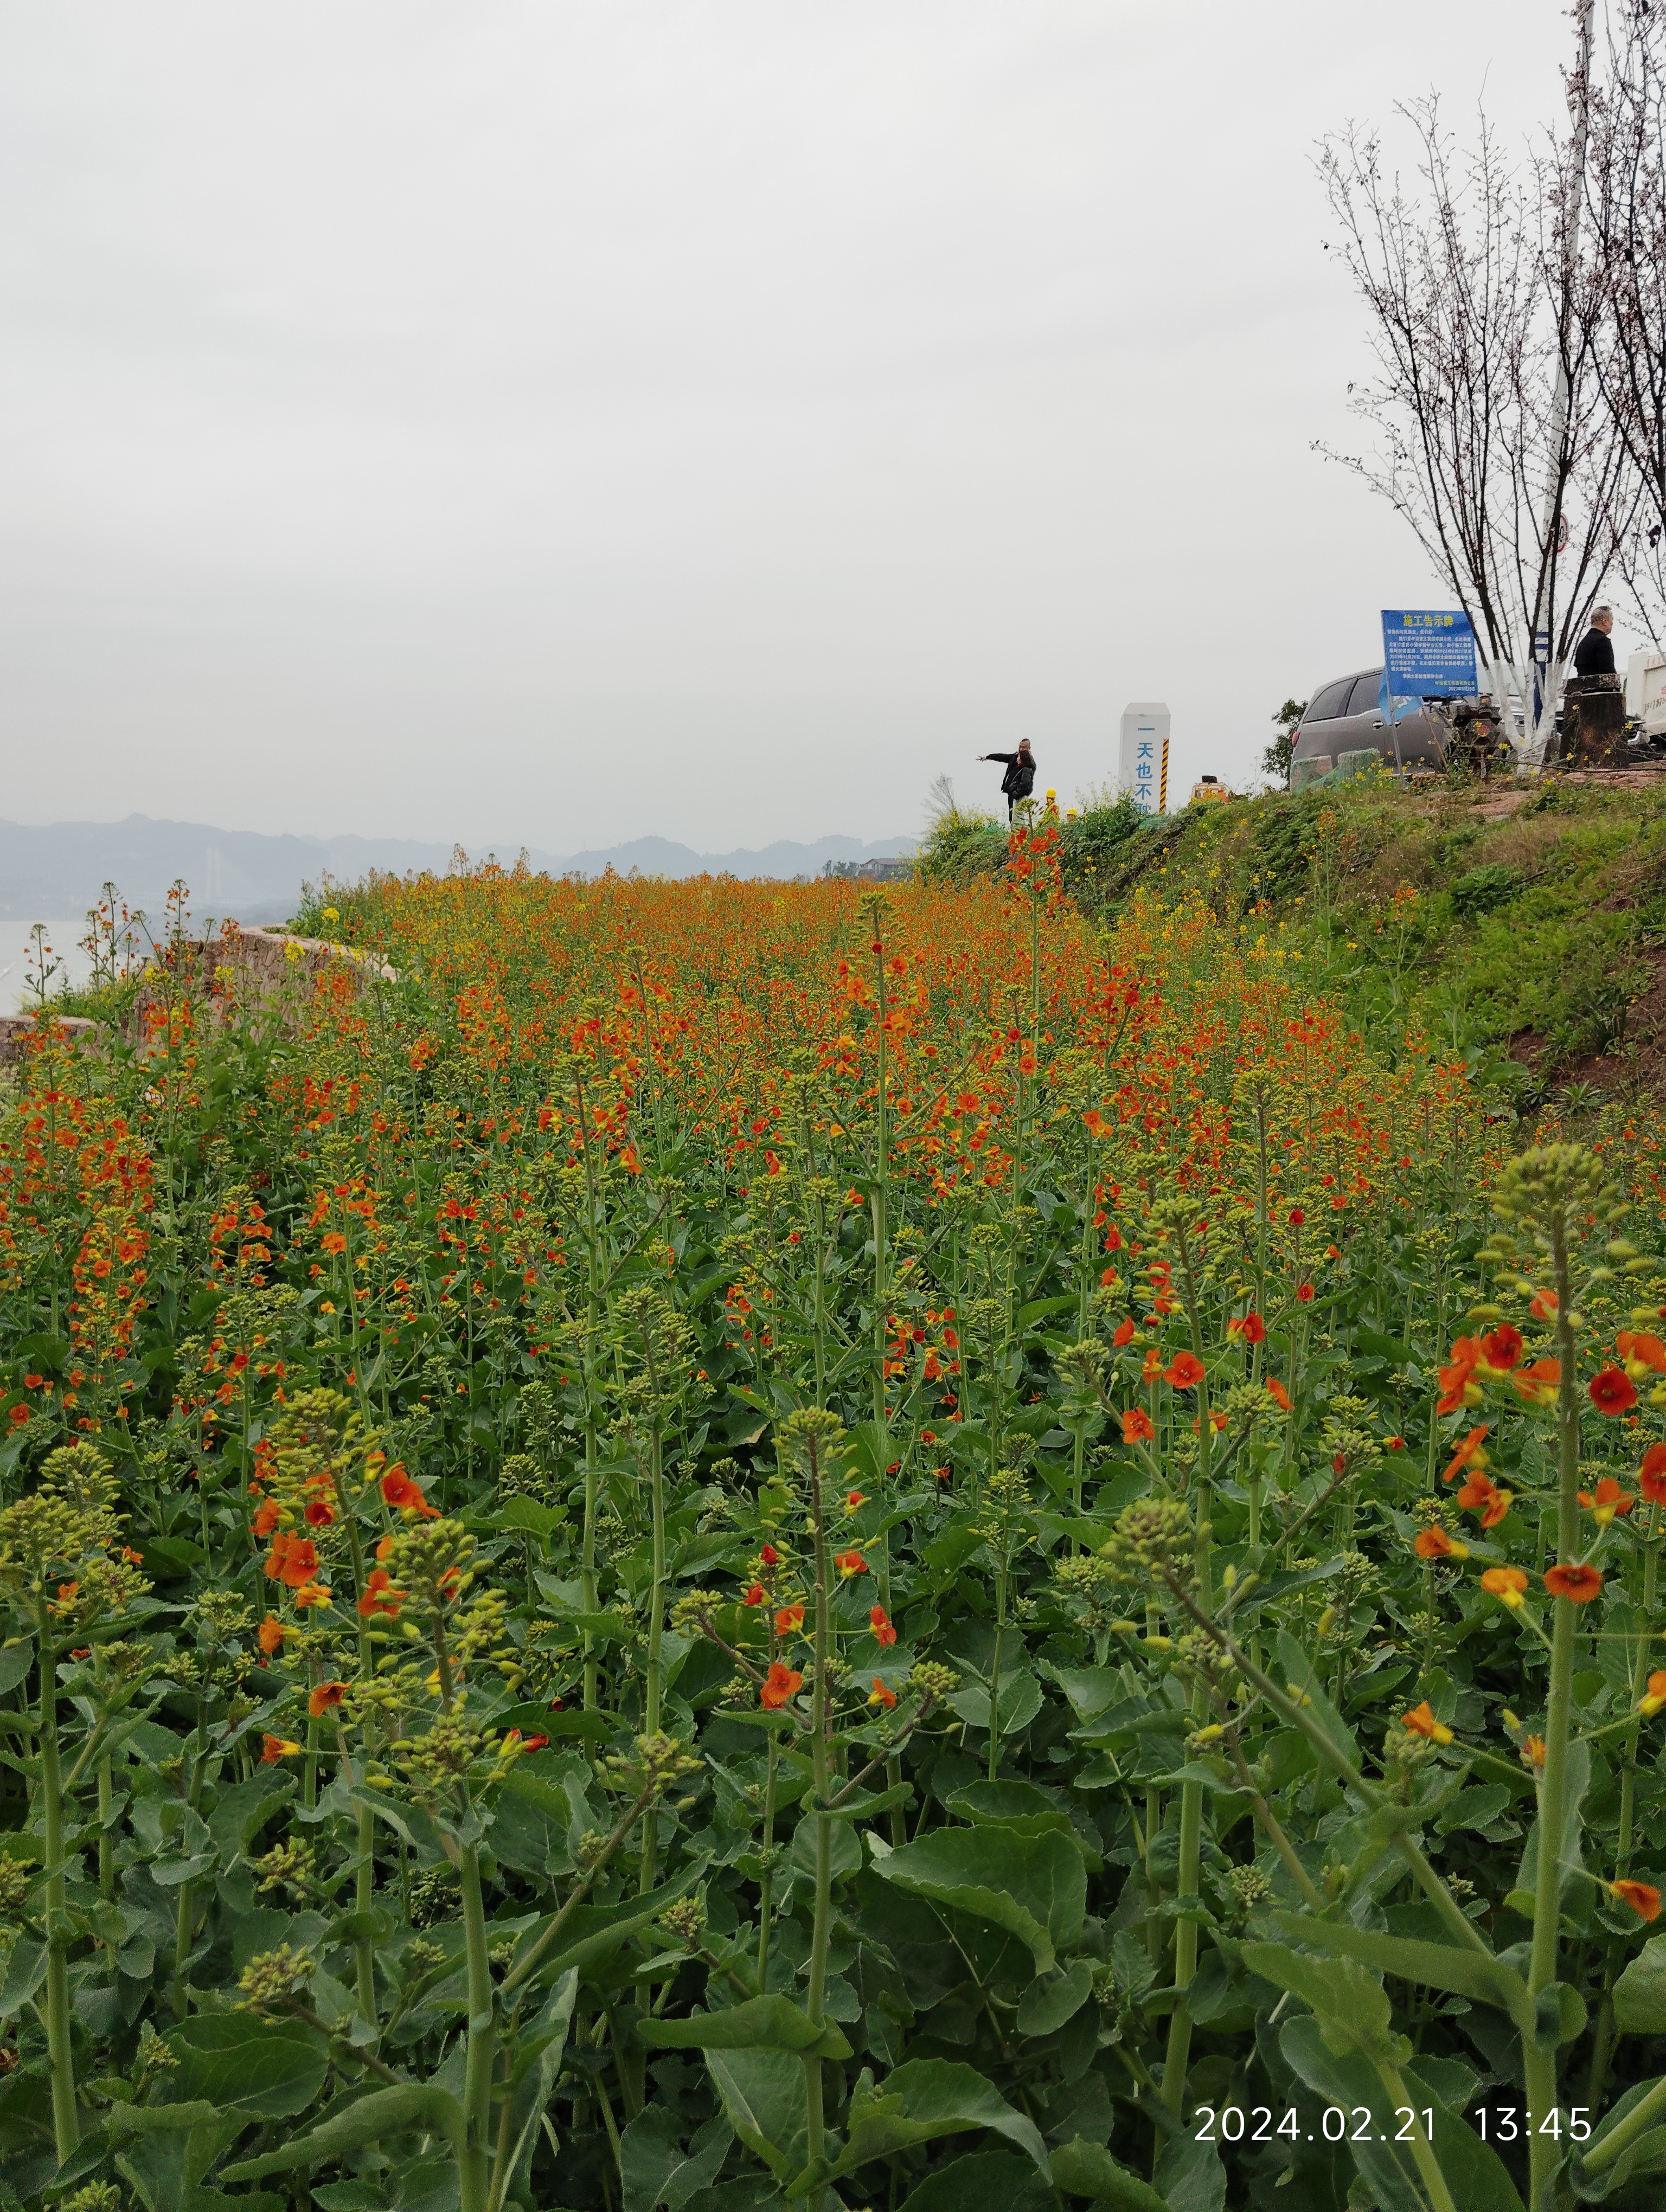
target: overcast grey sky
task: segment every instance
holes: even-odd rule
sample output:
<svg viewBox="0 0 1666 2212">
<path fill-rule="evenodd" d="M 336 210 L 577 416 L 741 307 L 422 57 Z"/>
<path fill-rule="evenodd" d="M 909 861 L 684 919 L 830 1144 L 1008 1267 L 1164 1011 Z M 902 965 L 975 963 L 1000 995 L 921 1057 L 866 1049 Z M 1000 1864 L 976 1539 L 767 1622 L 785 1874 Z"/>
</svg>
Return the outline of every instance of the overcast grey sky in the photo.
<svg viewBox="0 0 1666 2212">
<path fill-rule="evenodd" d="M 1320 246 L 1328 226 L 1310 158 L 1319 132 L 1439 83 L 1461 127 L 1478 92 L 1522 131 L 1558 110 L 1566 24 L 1554 0 L 289 0 L 0 1 L 0 811 L 25 821 L 166 814 L 247 828 L 577 847 L 657 832 L 702 847 L 917 830 L 932 776 L 992 796 L 997 775 L 972 757 L 1026 735 L 1062 793 L 1109 773 L 1122 705 L 1164 697 L 1174 710 L 1177 777 L 1248 775 L 1280 701 L 1375 656 L 1381 606 L 1443 603 L 1407 530 L 1309 442 L 1351 437 L 1344 387 L 1364 366 L 1361 314 Z"/>
</svg>

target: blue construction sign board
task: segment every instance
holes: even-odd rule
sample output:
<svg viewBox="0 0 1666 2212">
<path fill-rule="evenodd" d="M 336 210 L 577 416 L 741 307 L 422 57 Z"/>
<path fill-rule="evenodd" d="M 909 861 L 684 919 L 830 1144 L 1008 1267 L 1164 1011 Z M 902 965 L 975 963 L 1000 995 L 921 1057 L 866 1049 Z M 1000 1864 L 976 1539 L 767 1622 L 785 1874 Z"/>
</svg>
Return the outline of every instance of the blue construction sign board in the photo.
<svg viewBox="0 0 1666 2212">
<path fill-rule="evenodd" d="M 1399 610 L 1382 611 L 1384 664 L 1383 694 L 1396 698 L 1455 697 L 1474 696 L 1478 690 L 1474 633 L 1468 617 L 1461 611 Z"/>
</svg>

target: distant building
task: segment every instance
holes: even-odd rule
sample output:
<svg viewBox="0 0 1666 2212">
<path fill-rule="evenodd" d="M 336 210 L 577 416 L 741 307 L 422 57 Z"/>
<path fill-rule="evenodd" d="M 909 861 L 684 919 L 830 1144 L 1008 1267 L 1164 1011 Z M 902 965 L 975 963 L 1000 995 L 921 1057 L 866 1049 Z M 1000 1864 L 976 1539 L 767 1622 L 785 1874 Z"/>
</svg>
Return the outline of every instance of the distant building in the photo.
<svg viewBox="0 0 1666 2212">
<path fill-rule="evenodd" d="M 1190 794 L 1190 802 L 1221 800 L 1229 800 L 1236 797 L 1236 793 L 1213 775 L 1204 775 L 1193 787 Z"/>
<path fill-rule="evenodd" d="M 880 857 L 860 861 L 829 861 L 823 872 L 826 878 L 857 881 L 905 881 L 911 873 L 912 861 L 905 857 Z"/>
</svg>

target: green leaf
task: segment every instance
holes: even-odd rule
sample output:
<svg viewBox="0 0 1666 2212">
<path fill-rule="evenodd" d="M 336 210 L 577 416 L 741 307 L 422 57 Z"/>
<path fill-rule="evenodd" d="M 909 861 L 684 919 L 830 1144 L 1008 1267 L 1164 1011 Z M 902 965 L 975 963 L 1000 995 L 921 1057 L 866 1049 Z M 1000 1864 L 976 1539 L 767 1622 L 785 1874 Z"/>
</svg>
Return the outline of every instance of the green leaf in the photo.
<svg viewBox="0 0 1666 2212">
<path fill-rule="evenodd" d="M 812 2051 L 824 2058 L 840 2059 L 852 2056 L 851 2046 L 836 2026 L 830 2023 L 819 2031 L 806 2012 L 783 1995 L 771 1993 L 745 2000 L 732 2008 L 672 2021 L 643 2017 L 635 2025 L 640 2039 L 654 2047 L 713 2050 L 775 2050 L 803 2054 Z"/>
<path fill-rule="evenodd" d="M 179 2212 L 198 2197 L 198 2185 L 220 2155 L 247 2124 L 246 2116 L 224 2115 L 205 2100 L 155 2106 L 112 2106 L 106 2131 L 117 2169 L 134 2190 L 149 2212 Z"/>
<path fill-rule="evenodd" d="M 848 1821 L 833 1821 L 830 1838 L 830 1869 L 835 1881 L 858 1872 L 862 1865 L 862 1844 Z M 787 1852 L 788 1862 L 796 1873 L 812 1883 L 816 1875 L 816 1818 L 812 1815 L 800 1819 L 793 1832 Z"/>
<path fill-rule="evenodd" d="M 632 2120 L 620 2138 L 620 2168 L 624 2212 L 679 2212 L 690 2196 L 712 2184 L 723 2163 L 733 2136 L 728 2124 L 719 2118 L 699 2128 L 686 2152 L 682 2146 L 690 2124 L 663 2106 L 649 2105 Z"/>
<path fill-rule="evenodd" d="M 179 2063 L 176 2071 L 166 2077 L 169 2103 L 203 2100 L 228 2112 L 272 2118 L 290 2116 L 307 2109 L 321 2088 L 329 2063 L 326 2046 L 318 2036 L 301 2027 L 270 2023 L 246 2014 L 205 2014 L 187 2019 L 166 2039 Z"/>
<path fill-rule="evenodd" d="M 1257 1942 L 1242 1946 L 1243 1961 L 1254 1973 L 1302 1998 L 1316 2015 L 1328 2050 L 1337 2052 L 1357 2050 L 1372 2057 L 1393 2057 L 1398 2046 L 1391 2030 L 1391 2008 L 1380 1981 L 1350 1957 L 1316 1959 L 1277 1944 Z"/>
<path fill-rule="evenodd" d="M 269 1768 L 221 1790 L 208 1821 L 209 1832 L 221 1849 L 246 1854 L 261 1827 L 286 1802 L 297 1786 L 295 1776 Z"/>
<path fill-rule="evenodd" d="M 1356 1769 L 1360 1762 L 1357 1740 L 1324 1693 L 1318 1674 L 1303 1648 L 1285 1631 L 1280 1630 L 1276 1641 L 1277 1655 L 1291 1694 L 1311 1722 L 1316 1722 L 1340 1752 Z"/>
<path fill-rule="evenodd" d="M 1150 2185 L 1122 2166 L 1105 2149 L 1079 2137 L 1053 2152 L 1050 2164 L 1051 2178 L 1056 2188 L 1066 2195 L 1093 2198 L 1113 2207 L 1113 2212 L 1170 2212 L 1165 2202 Z"/>
<path fill-rule="evenodd" d="M 46 1978 L 49 1955 L 47 1947 L 25 1933 L 17 1936 L 9 1957 L 4 1983 L 0 1985 L 0 2019 L 9 2018 L 34 1996 Z"/>
<path fill-rule="evenodd" d="M 693 1886 L 705 1869 L 707 1859 L 702 1855 L 689 1860 L 677 1875 L 652 1890 L 606 1905 L 580 1905 L 567 1918 L 556 1948 L 540 1961 L 536 1976 L 541 1979 L 605 1959 Z M 518 1941 L 509 1971 L 538 1942 L 547 1922 L 530 1928 Z"/>
<path fill-rule="evenodd" d="M 909 2062 L 893 2070 L 877 2088 L 867 2069 L 859 2077 L 848 2110 L 846 2148 L 823 2179 L 832 2181 L 872 2160 L 942 2136 L 983 2127 L 1001 2134 L 1029 2154 L 1042 2174 L 1049 2172 L 1046 2148 L 1034 2124 L 1008 2104 L 976 2068 L 956 2062 L 933 2059 Z M 789 2198 L 805 2191 L 789 2183 Z"/>
<path fill-rule="evenodd" d="M 1666 2087 L 1666 2081 L 1659 2078 L 1633 2084 L 1603 2117 L 1590 2142 L 1572 2149 L 1566 2173 L 1576 2196 L 1584 2202 L 1598 2202 L 1640 2175 L 1666 2172 L 1666 2126 L 1650 2127 L 1631 2141 L 1611 2163 L 1595 2174 L 1587 2170 L 1584 2160 L 1644 2100 Z"/>
<path fill-rule="evenodd" d="M 465 2134 L 463 2106 L 451 2093 L 436 2087 L 401 2085 L 372 2092 L 332 2119 L 260 2157 L 237 2162 L 223 2169 L 226 2180 L 253 2180 L 301 2165 L 333 2160 L 370 2142 L 413 2132 L 441 2134 L 459 2151 Z"/>
<path fill-rule="evenodd" d="M 1170 2212 L 1222 2212 L 1227 2177 L 1217 2143 L 1184 2130 L 1171 2136 L 1164 2148 L 1153 2177 Z"/>
<path fill-rule="evenodd" d="M 1488 2002 L 1505 2012 L 1517 2027 L 1532 2033 L 1535 2009 L 1524 1980 L 1509 1967 L 1486 1954 L 1462 1947 L 1399 1937 L 1359 1929 L 1351 1923 L 1329 1921 L 1290 1912 L 1274 1916 L 1290 1938 L 1420 1984 L 1440 1989 Z"/>
<path fill-rule="evenodd" d="M 1666 1934 L 1651 1939 L 1628 1963 L 1614 1984 L 1612 1996 L 1614 2025 L 1620 2033 L 1646 2034 L 1666 2033 Z"/>
<path fill-rule="evenodd" d="M 1076 2014 L 1091 1991 L 1093 1970 L 1090 1960 L 1078 1959 L 1069 1968 L 1039 1976 L 1029 1985 L 1020 2001 L 1017 2016 L 1018 2028 L 1025 2035 L 1043 2036 L 1055 2032 Z"/>
<path fill-rule="evenodd" d="M 1056 1801 L 1037 1785 L 1018 1780 L 979 1780 L 956 1790 L 946 1801 L 948 1810 L 976 1826 L 1000 1827 L 1023 1837 L 1055 1832 L 1073 1838 L 1077 1832 L 1067 1814 Z"/>
<path fill-rule="evenodd" d="M 899 2212 L 1055 2212 L 1053 2197 L 1030 2160 L 1006 2150 L 967 2154 L 927 2174 L 904 2200 Z"/>
<path fill-rule="evenodd" d="M 1025 1670 L 1008 1675 L 1001 1683 L 997 1710 L 1002 1734 L 1016 1734 L 1029 1725 L 1041 1708 L 1042 1691 L 1036 1676 Z M 987 1688 L 970 1685 L 951 1695 L 947 1704 L 969 1726 L 988 1729 L 990 1718 L 990 1699 Z"/>
<path fill-rule="evenodd" d="M 0 1648 L 0 1695 L 3 1695 L 16 1686 L 27 1678 L 34 1662 L 34 1645 L 30 1640 L 10 1641 Z"/>
<path fill-rule="evenodd" d="M 1085 1912 L 1086 1880 L 1081 1856 L 1073 1844 L 1055 1832 L 1024 1839 L 996 1828 L 945 1829 L 875 1857 L 875 1872 L 894 1886 L 936 1905 L 964 1912 L 1014 1934 L 1030 1948 L 1038 1974 L 1053 1967 L 1058 1948 L 1072 1948 L 1080 1936 Z"/>
<path fill-rule="evenodd" d="M 1365 2106 L 1372 2116 L 1358 2142 L 1351 2123 L 1347 2141 L 1354 2160 L 1383 2212 L 1426 2212 L 1426 2199 L 1417 2179 L 1409 2144 L 1394 2140 L 1404 2124 L 1404 2107 L 1391 2097 L 1375 2066 L 1359 2051 L 1339 2052 L 1327 2046 L 1320 2021 L 1298 2018 L 1283 2025 L 1278 2047 L 1293 2072 L 1328 2104 L 1347 2110 Z M 1523 2212 L 1520 2199 L 1497 2152 L 1462 2120 L 1450 2112 L 1412 2066 L 1405 2065 L 1398 2072 L 1409 2106 L 1419 2113 L 1433 2109 L 1432 2148 L 1454 2200 L 1466 2212 Z"/>
<path fill-rule="evenodd" d="M 713 2051 L 707 2052 L 705 2063 L 718 2091 L 727 2117 L 740 2141 L 782 2182 L 802 2168 L 807 2154 L 808 2130 L 805 2069 L 800 2056 L 776 2050 Z"/>
</svg>

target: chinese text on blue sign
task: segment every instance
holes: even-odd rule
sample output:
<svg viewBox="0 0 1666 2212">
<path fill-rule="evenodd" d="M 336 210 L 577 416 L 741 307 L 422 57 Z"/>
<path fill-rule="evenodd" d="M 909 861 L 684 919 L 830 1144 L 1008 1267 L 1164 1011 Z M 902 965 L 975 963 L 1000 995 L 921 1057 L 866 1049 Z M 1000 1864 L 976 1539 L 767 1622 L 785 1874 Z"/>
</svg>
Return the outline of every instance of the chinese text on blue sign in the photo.
<svg viewBox="0 0 1666 2212">
<path fill-rule="evenodd" d="M 1392 697 L 1468 696 L 1478 690 L 1474 634 L 1468 617 L 1460 611 L 1383 611 L 1382 618 L 1385 665 L 1384 691 Z"/>
</svg>

